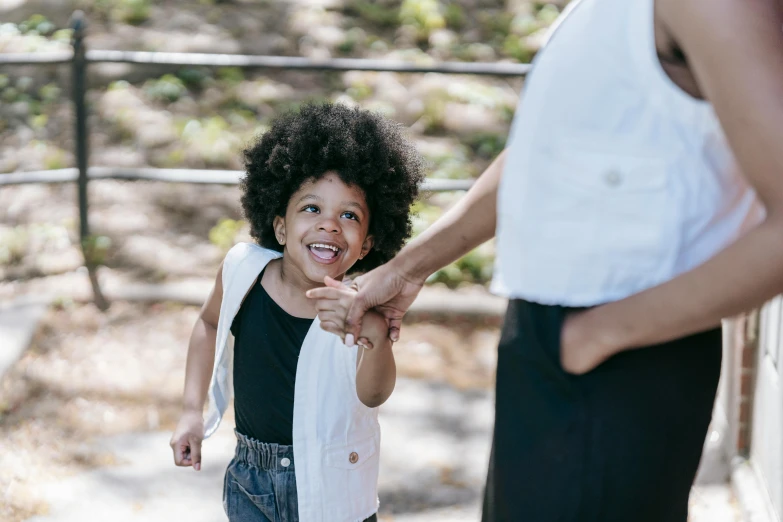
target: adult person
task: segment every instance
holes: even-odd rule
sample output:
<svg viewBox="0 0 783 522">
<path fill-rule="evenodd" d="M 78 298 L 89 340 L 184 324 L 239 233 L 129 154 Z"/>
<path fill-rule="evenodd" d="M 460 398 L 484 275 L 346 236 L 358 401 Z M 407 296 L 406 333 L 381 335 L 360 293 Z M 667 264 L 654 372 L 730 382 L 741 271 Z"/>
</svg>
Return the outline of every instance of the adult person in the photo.
<svg viewBox="0 0 783 522">
<path fill-rule="evenodd" d="M 390 320 L 390 337 L 397 340 L 402 318 L 428 275 L 497 234 L 497 260 L 492 290 L 511 298 L 499 346 L 495 430 L 483 512 L 484 521 L 625 521 L 686 522 L 689 492 L 701 455 L 720 372 L 720 319 L 747 310 L 783 291 L 783 4 L 778 0 L 584 0 L 571 4 L 552 32 L 525 85 L 506 150 L 489 166 L 462 200 L 388 263 L 354 280 L 355 298 L 345 298 L 345 317 L 331 315 L 321 324 L 351 344 L 359 332 L 363 312 L 377 308 Z M 334 288 L 315 295 L 322 299 L 335 298 Z"/>
</svg>

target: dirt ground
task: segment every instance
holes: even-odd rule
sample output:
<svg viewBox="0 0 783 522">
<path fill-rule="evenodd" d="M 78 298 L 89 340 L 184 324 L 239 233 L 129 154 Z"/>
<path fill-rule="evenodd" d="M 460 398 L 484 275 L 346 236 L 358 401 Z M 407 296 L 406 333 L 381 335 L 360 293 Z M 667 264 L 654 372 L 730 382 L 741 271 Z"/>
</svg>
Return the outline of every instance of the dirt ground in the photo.
<svg viewBox="0 0 783 522">
<path fill-rule="evenodd" d="M 115 457 L 92 443 L 97 439 L 116 435 L 173 429 L 178 418 L 188 337 L 198 311 L 196 307 L 178 305 L 170 303 L 143 305 L 117 302 L 105 315 L 89 304 L 55 307 L 44 319 L 31 347 L 0 383 L 0 498 L 0 519 L 9 522 L 20 522 L 33 515 L 46 513 L 48 509 L 37 487 L 41 483 L 114 464 Z M 406 325 L 396 351 L 399 376 L 445 383 L 462 390 L 490 388 L 493 380 L 498 329 L 477 324 L 448 325 L 418 322 Z"/>
</svg>

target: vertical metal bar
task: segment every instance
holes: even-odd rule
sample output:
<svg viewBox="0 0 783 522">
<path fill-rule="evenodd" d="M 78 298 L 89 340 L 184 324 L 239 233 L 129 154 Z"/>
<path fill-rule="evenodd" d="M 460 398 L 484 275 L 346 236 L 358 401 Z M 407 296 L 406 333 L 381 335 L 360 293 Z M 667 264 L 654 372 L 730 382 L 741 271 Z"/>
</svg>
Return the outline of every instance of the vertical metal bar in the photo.
<svg viewBox="0 0 783 522">
<path fill-rule="evenodd" d="M 76 155 L 77 167 L 79 171 L 78 186 L 78 196 L 80 223 L 80 238 L 83 243 L 90 235 L 87 212 L 88 204 L 87 180 L 88 154 L 85 94 L 85 84 L 86 66 L 84 40 L 85 21 L 83 12 L 76 10 L 71 19 L 71 26 L 73 30 L 72 93 L 74 108 Z"/>
<path fill-rule="evenodd" d="M 85 57 L 85 49 L 84 40 L 86 25 L 86 19 L 83 11 L 75 11 L 71 18 L 70 26 L 73 30 L 72 91 L 74 110 L 76 161 L 79 173 L 78 182 L 79 231 L 81 246 L 93 291 L 95 304 L 99 309 L 104 310 L 108 309 L 108 303 L 102 293 L 98 282 L 95 246 L 95 239 L 90 232 L 88 216 L 88 147 L 86 93 L 86 75 L 87 63 Z"/>
</svg>

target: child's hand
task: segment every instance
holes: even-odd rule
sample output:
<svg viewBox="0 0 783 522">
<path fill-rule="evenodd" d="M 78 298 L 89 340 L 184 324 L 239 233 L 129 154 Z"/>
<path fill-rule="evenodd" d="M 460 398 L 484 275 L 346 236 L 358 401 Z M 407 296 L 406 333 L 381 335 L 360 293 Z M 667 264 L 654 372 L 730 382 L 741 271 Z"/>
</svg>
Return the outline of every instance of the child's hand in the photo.
<svg viewBox="0 0 783 522">
<path fill-rule="evenodd" d="M 367 349 L 372 349 L 374 345 L 368 340 L 373 339 L 388 339 L 389 325 L 385 317 L 374 310 L 368 310 L 365 315 L 362 325 L 360 337 L 358 344 Z"/>
<path fill-rule="evenodd" d="M 175 465 L 186 467 L 191 466 L 198 472 L 201 468 L 201 451 L 204 429 L 203 419 L 201 413 L 195 412 L 185 412 L 182 416 L 172 437 L 170 443 L 174 456 Z"/>
<path fill-rule="evenodd" d="M 345 318 L 358 291 L 342 283 L 326 276 L 324 280 L 326 286 L 321 288 L 313 289 L 306 292 L 308 297 L 316 300 L 316 306 L 322 329 L 341 337 L 346 345 L 353 346 L 354 340 L 352 334 L 344 338 L 345 324 Z M 384 318 L 376 313 L 368 313 L 368 323 L 362 327 L 361 337 L 355 342 L 366 349 L 373 349 L 373 344 L 367 337 L 380 338 L 385 338 L 388 327 Z"/>
</svg>

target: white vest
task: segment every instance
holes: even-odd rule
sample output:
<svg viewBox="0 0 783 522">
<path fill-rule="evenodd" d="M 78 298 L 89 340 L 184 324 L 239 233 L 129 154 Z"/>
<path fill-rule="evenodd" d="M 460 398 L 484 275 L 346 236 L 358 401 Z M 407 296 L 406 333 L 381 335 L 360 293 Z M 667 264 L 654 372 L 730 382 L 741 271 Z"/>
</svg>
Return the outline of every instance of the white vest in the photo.
<svg viewBox="0 0 783 522">
<path fill-rule="evenodd" d="M 376 408 L 367 408 L 356 395 L 356 365 L 357 349 L 344 346 L 339 337 L 322 330 L 317 317 L 306 336 L 301 349 L 296 371 L 293 422 L 293 441 L 300 522 L 360 522 L 378 511 L 377 485 L 379 466 L 380 432 Z M 282 255 L 253 244 L 239 243 L 226 254 L 222 270 L 223 295 L 216 337 L 216 354 L 209 394 L 209 406 L 205 423 L 205 438 L 215 433 L 232 394 L 231 371 L 233 344 L 229 342 L 230 328 L 244 298 L 268 262 Z"/>
<path fill-rule="evenodd" d="M 572 2 L 536 58 L 517 109 L 508 144 L 508 154 L 498 196 L 497 251 L 493 291 L 511 297 L 549 304 L 588 306 L 618 300 L 664 282 L 705 262 L 762 220 L 765 211 L 739 169 L 710 104 L 690 97 L 669 79 L 657 58 L 654 36 L 654 0 L 583 0 Z"/>
</svg>

